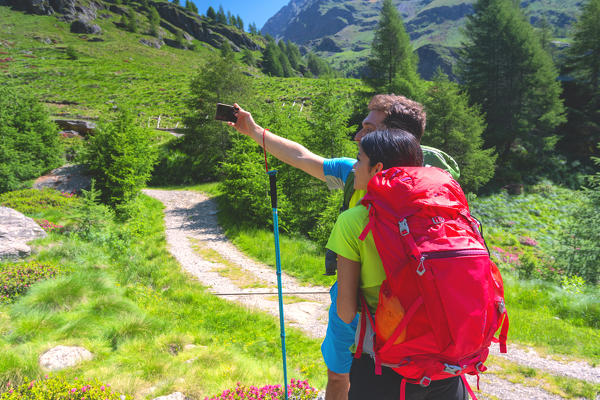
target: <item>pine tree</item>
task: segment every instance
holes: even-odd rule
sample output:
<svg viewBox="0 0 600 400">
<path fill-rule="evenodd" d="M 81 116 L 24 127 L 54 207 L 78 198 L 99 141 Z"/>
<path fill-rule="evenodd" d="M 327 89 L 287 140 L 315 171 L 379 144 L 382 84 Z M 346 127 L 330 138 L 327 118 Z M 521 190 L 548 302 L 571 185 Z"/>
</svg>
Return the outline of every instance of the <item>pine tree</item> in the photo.
<svg viewBox="0 0 600 400">
<path fill-rule="evenodd" d="M 179 30 L 176 31 L 176 36 L 175 40 L 179 48 L 184 49 L 186 49 L 186 43 L 183 31 Z"/>
<path fill-rule="evenodd" d="M 482 135 L 485 129 L 485 119 L 478 107 L 470 106 L 468 96 L 460 90 L 459 85 L 449 80 L 439 69 L 423 98 L 423 104 L 427 112 L 427 128 L 421 143 L 443 150 L 454 157 L 460 168 L 460 183 L 465 192 L 475 191 L 488 182 L 494 175 L 496 155 L 492 153 L 493 149 L 482 149 L 483 143 Z"/>
<path fill-rule="evenodd" d="M 243 31 L 244 29 L 244 23 L 242 19 L 238 14 L 237 17 L 237 25 L 236 25 L 239 29 Z"/>
<path fill-rule="evenodd" d="M 412 48 L 409 37 L 404 27 L 401 16 L 391 0 L 384 0 L 379 22 L 372 45 L 370 57 L 368 61 L 368 70 L 364 80 L 378 92 L 398 93 L 415 98 L 419 79 L 416 71 L 417 57 Z"/>
<path fill-rule="evenodd" d="M 180 6 L 180 0 L 173 0 L 172 3 L 178 6 Z"/>
<path fill-rule="evenodd" d="M 331 77 L 335 75 L 332 69 L 327 62 L 311 52 L 307 54 L 307 65 L 308 69 L 314 76 L 319 77 Z"/>
<path fill-rule="evenodd" d="M 220 102 L 231 104 L 242 99 L 248 102 L 250 85 L 249 80 L 237 63 L 233 62 L 229 55 L 221 56 L 214 56 L 201 68 L 193 79 L 190 86 L 191 94 L 187 103 L 190 112 L 184 121 L 189 130 L 183 139 L 181 150 L 191 157 L 187 170 L 192 170 L 189 174 L 200 180 L 213 179 L 217 177 L 219 164 L 230 150 L 232 134 L 229 127 L 225 124 L 212 118 L 215 112 L 215 103 Z"/>
<path fill-rule="evenodd" d="M 596 145 L 600 140 L 600 90 L 599 86 L 600 70 L 600 0 L 589 0 L 583 5 L 581 17 L 575 25 L 573 44 L 569 49 L 564 74 L 572 76 L 574 80 L 563 82 L 565 103 L 568 108 L 568 122 L 563 128 L 564 138 L 558 146 L 572 157 L 585 162 L 588 157 L 600 154 Z"/>
<path fill-rule="evenodd" d="M 207 17 L 214 21 L 215 19 L 216 21 L 216 13 L 212 6 L 209 6 L 206 13 Z"/>
<path fill-rule="evenodd" d="M 228 10 L 226 14 L 227 22 L 228 25 L 234 25 L 235 20 L 234 20 L 232 15 L 230 11 Z"/>
<path fill-rule="evenodd" d="M 298 70 L 301 63 L 301 57 L 300 52 L 298 48 L 293 42 L 289 41 L 287 41 L 286 46 L 286 53 L 289 61 L 293 69 Z"/>
<path fill-rule="evenodd" d="M 216 16 L 216 22 L 224 24 L 227 24 L 227 18 L 224 11 L 222 6 L 220 6 Z"/>
<path fill-rule="evenodd" d="M 153 36 L 158 36 L 159 32 L 160 16 L 156 8 L 152 7 L 150 9 L 149 21 L 150 25 L 150 34 Z"/>
<path fill-rule="evenodd" d="M 135 13 L 132 9 L 129 9 L 128 12 L 126 20 L 127 22 L 127 28 L 130 32 L 135 33 L 137 32 L 138 28 L 137 19 Z"/>
<path fill-rule="evenodd" d="M 251 50 L 247 49 L 242 49 L 242 54 L 241 61 L 250 66 L 255 67 L 257 62 L 256 58 L 254 54 Z"/>
<path fill-rule="evenodd" d="M 588 0 L 583 7 L 581 16 L 576 25 L 573 46 L 569 49 L 570 59 L 570 64 L 575 70 L 577 74 L 591 89 L 595 93 L 599 92 L 600 76 L 600 0 Z"/>
<path fill-rule="evenodd" d="M 268 41 L 268 42 L 263 53 L 263 71 L 267 74 L 274 76 L 283 76 L 284 72 L 279 55 L 280 51 L 279 47 L 276 45 L 274 41 Z"/>
<path fill-rule="evenodd" d="M 478 0 L 474 5 L 475 13 L 468 17 L 465 30 L 466 40 L 460 55 L 461 78 L 466 85 L 472 102 L 481 104 L 488 126 L 484 134 L 485 147 L 495 147 L 498 154 L 499 168 L 496 176 L 499 183 L 522 182 L 525 176 L 534 179 L 557 141 L 554 130 L 564 119 L 563 113 L 564 109 L 560 97 L 561 90 L 556 78 L 558 74 L 548 53 L 543 50 L 538 36 L 516 5 L 510 0 Z"/>
<path fill-rule="evenodd" d="M 234 54 L 231 46 L 228 40 L 226 38 L 221 45 L 221 49 L 220 50 L 222 59 L 228 60 L 233 62 L 234 60 Z"/>
<path fill-rule="evenodd" d="M 257 29 L 255 24 L 254 22 L 249 25 L 249 32 L 252 34 L 257 34 Z"/>
</svg>

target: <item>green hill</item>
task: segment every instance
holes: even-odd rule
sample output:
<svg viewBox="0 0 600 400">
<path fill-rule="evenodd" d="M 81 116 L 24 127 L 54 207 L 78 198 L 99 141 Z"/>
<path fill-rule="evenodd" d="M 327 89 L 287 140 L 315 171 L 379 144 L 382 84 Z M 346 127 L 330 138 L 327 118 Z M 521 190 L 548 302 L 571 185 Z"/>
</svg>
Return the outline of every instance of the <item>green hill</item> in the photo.
<svg viewBox="0 0 600 400">
<path fill-rule="evenodd" d="M 168 2 L 148 1 L 149 6 L 155 6 L 161 17 L 158 38 L 149 34 L 148 8 L 137 2 L 130 3 L 138 25 L 136 33 L 128 31 L 121 23 L 128 7 L 102 1 L 90 3 L 83 0 L 68 0 L 79 10 L 72 13 L 70 8 L 50 9 L 37 9 L 24 7 L 25 1 L 16 7 L 0 5 L 0 78 L 16 86 L 33 90 L 58 118 L 97 118 L 109 109 L 128 102 L 152 126 L 157 126 L 160 116 L 160 127 L 172 128 L 178 126 L 186 109 L 185 105 L 190 79 L 218 50 L 220 43 L 227 40 L 238 58 L 242 58 L 239 49 L 249 49 L 257 53 L 265 43 L 262 36 L 245 33 L 236 28 L 217 23 Z M 300 78 L 294 79 L 266 78 L 257 68 L 247 67 L 247 74 L 252 76 L 256 91 L 262 94 L 265 100 L 303 103 L 310 99 L 322 84 L 321 80 Z M 73 22 L 81 19 L 101 29 L 99 34 L 71 33 Z M 184 37 L 182 47 L 177 40 L 177 32 Z M 360 85 L 357 81 L 349 80 L 350 86 Z"/>
</svg>

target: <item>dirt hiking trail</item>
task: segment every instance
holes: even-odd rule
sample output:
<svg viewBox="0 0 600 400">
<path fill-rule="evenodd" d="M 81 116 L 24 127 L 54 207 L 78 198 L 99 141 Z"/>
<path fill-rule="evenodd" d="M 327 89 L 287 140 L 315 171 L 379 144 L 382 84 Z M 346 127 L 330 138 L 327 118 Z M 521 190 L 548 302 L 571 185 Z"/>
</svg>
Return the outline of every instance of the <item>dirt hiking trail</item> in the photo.
<svg viewBox="0 0 600 400">
<path fill-rule="evenodd" d="M 242 253 L 227 239 L 217 220 L 217 206 L 210 198 L 200 192 L 145 189 L 144 193 L 162 202 L 164 206 L 166 233 L 169 250 L 185 270 L 213 293 L 229 300 L 242 304 L 251 309 L 261 310 L 278 317 L 278 306 L 276 274 L 273 268 L 253 260 Z M 469 377 L 469 381 L 479 399 L 520 400 L 550 400 L 566 398 L 545 389 L 545 385 L 535 377 L 541 374 L 566 377 L 600 385 L 600 366 L 591 366 L 585 362 L 561 361 L 541 356 L 532 349 L 510 344 L 508 354 L 500 355 L 496 344 L 491 347 L 491 354 L 503 363 L 517 364 L 519 369 L 533 369 L 532 377 L 510 381 L 499 376 L 502 369 L 494 360 L 488 361 L 489 371 L 481 375 L 480 391 L 476 391 L 477 385 L 476 377 Z M 314 338 L 323 338 L 326 331 L 329 302 L 328 288 L 317 286 L 306 286 L 284 272 L 282 278 L 285 303 L 284 310 L 286 324 L 297 328 Z M 282 266 L 285 272 L 285 259 Z M 599 394 L 595 400 L 600 400 Z"/>
</svg>

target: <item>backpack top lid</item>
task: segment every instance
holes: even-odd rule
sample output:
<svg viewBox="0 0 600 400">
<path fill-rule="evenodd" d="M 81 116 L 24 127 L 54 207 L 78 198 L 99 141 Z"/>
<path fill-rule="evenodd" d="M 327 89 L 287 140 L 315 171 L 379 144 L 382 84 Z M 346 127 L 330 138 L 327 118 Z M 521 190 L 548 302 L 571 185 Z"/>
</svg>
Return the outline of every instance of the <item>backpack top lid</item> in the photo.
<svg viewBox="0 0 600 400">
<path fill-rule="evenodd" d="M 394 167 L 377 173 L 369 182 L 367 192 L 361 203 L 366 206 L 370 203 L 375 203 L 379 209 L 384 210 L 400 219 L 420 211 L 427 217 L 429 213 L 433 217 L 448 213 L 451 217 L 461 213 L 468 212 L 468 204 L 465 196 L 460 186 L 448 172 L 436 167 Z"/>
</svg>

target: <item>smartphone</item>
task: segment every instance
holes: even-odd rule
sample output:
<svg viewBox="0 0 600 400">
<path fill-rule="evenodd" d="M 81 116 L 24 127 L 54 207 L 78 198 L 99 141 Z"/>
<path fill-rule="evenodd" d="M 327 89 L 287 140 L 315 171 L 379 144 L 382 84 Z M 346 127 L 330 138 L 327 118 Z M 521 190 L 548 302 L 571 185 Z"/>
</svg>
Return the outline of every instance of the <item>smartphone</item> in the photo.
<svg viewBox="0 0 600 400">
<path fill-rule="evenodd" d="M 223 121 L 237 122 L 237 117 L 233 113 L 238 110 L 236 107 L 227 104 L 217 103 L 215 119 Z"/>
</svg>

